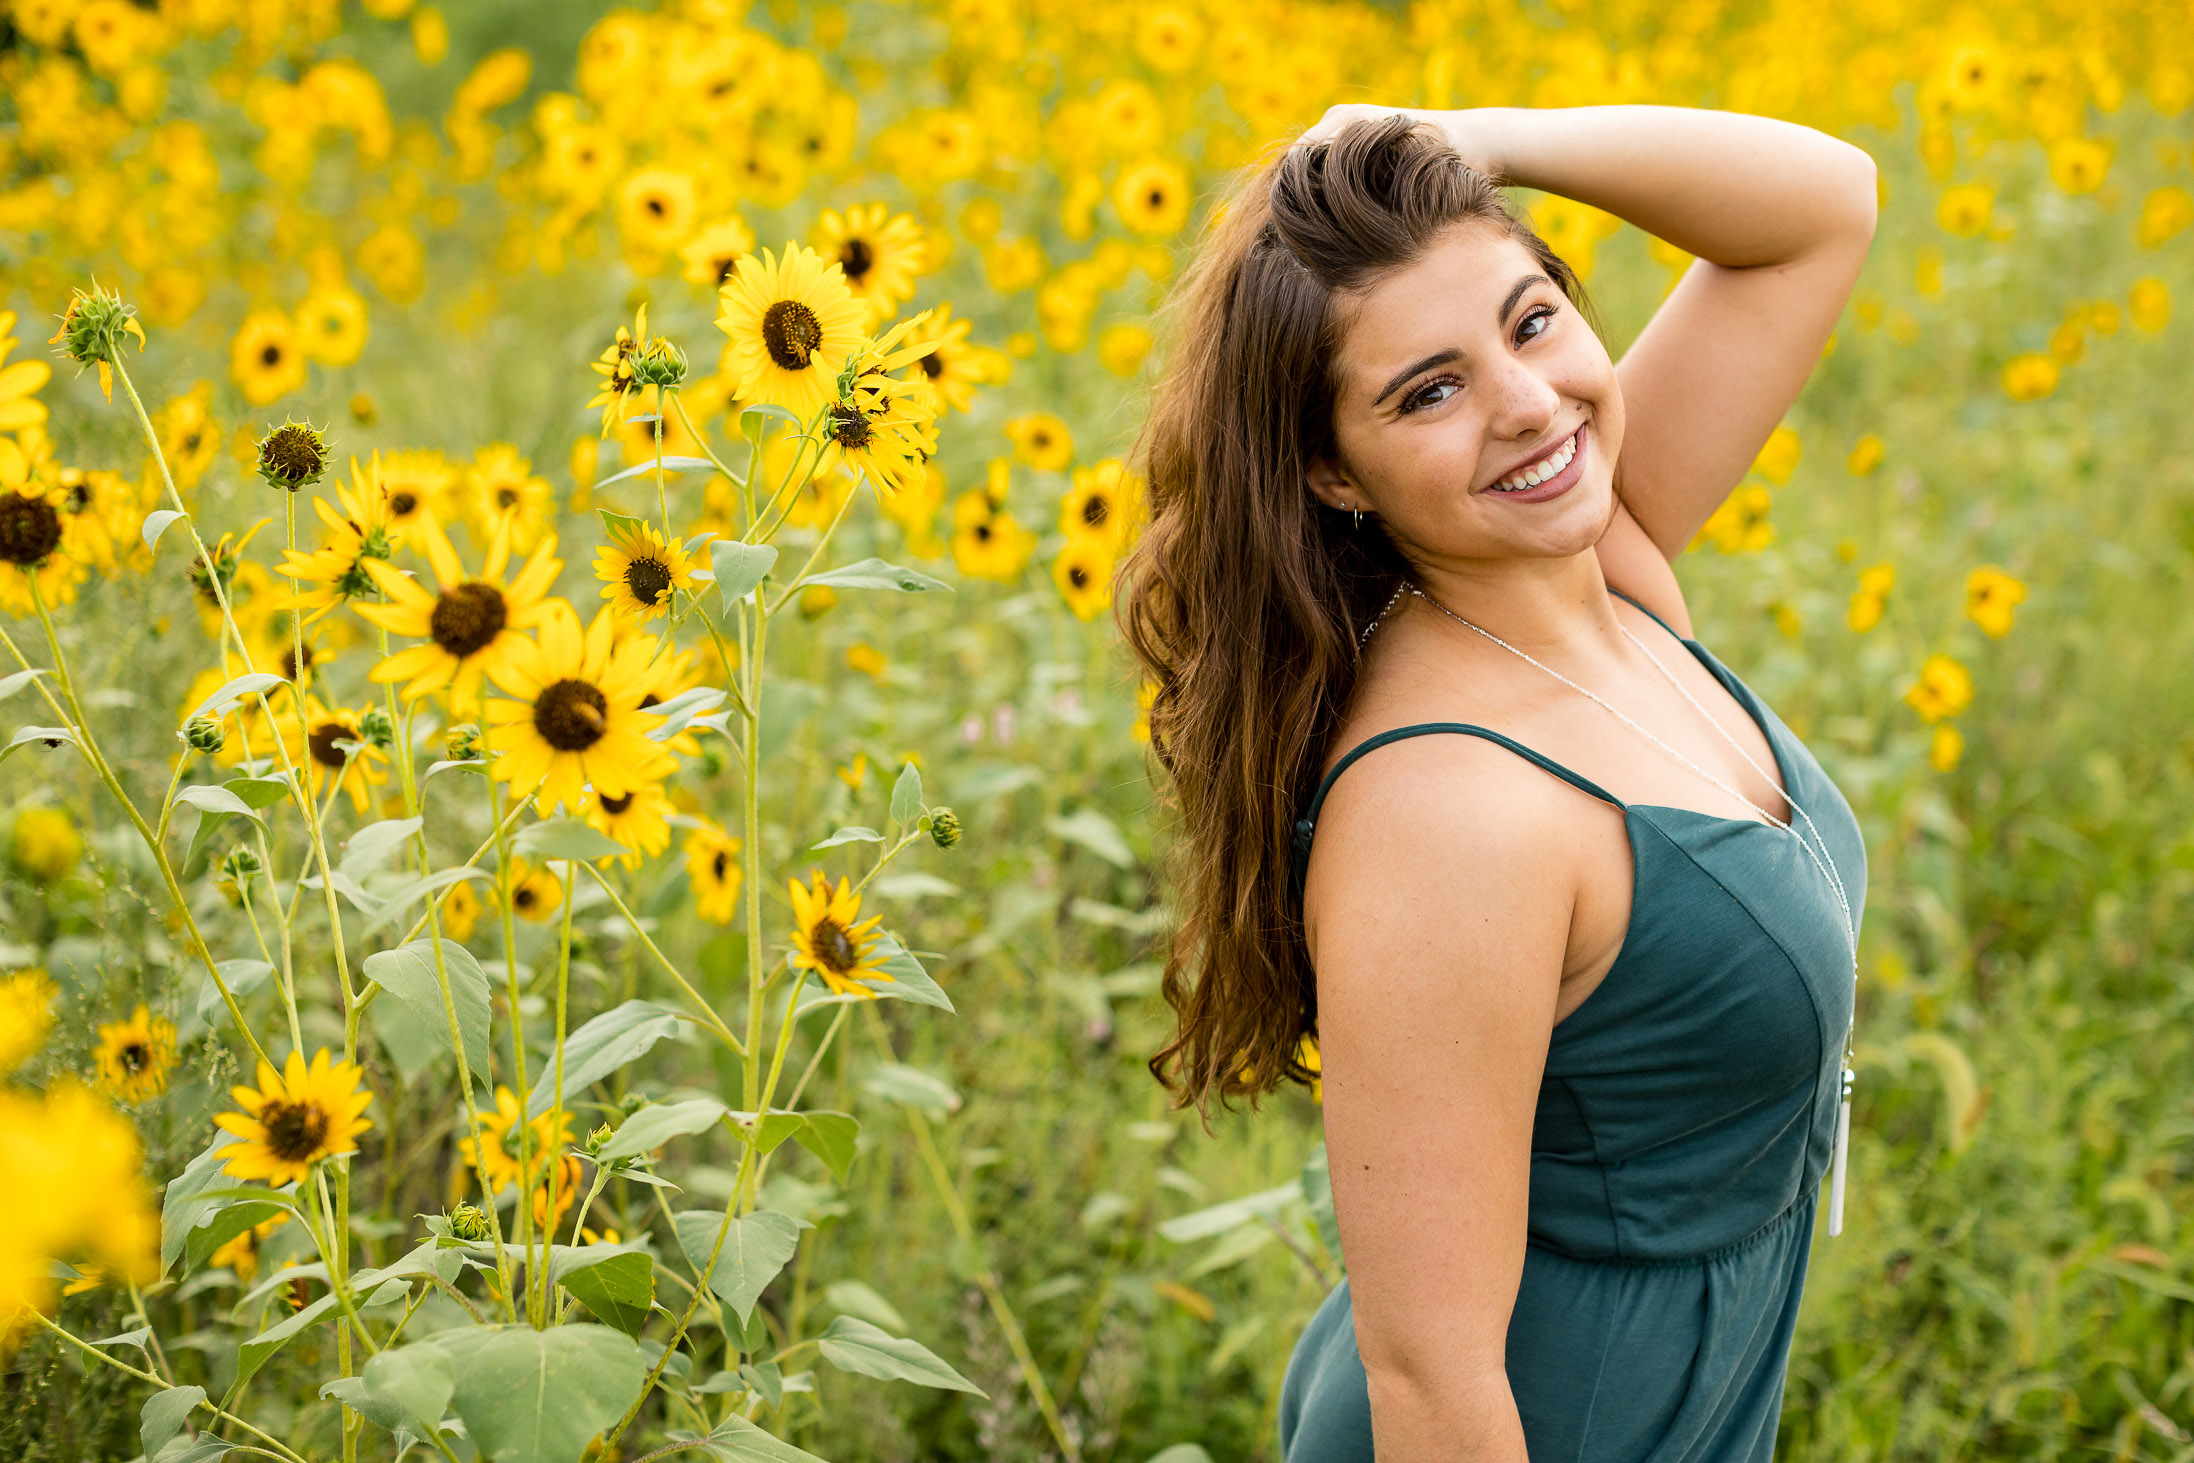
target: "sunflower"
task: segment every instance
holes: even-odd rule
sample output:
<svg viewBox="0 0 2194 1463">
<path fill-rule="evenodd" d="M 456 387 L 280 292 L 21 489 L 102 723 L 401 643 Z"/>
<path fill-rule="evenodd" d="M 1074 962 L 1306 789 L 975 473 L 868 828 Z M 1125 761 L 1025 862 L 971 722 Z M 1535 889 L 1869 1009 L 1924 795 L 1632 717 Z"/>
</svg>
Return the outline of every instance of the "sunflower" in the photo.
<svg viewBox="0 0 2194 1463">
<path fill-rule="evenodd" d="M 165 1088 L 174 1057 L 175 1026 L 166 1019 L 152 1016 L 147 1003 L 140 1002 L 127 1020 L 98 1026 L 99 1044 L 94 1056 L 102 1085 L 122 1102 L 134 1104 L 160 1094 Z"/>
<path fill-rule="evenodd" d="M 360 712 L 325 706 L 317 697 L 306 696 L 303 731 L 295 717 L 285 714 L 277 718 L 291 763 L 307 769 L 314 798 L 324 797 L 331 782 L 348 793 L 354 811 L 363 816 L 369 805 L 369 786 L 387 782 L 386 752 L 369 744 L 362 728 Z"/>
<path fill-rule="evenodd" d="M 691 570 L 681 545 L 664 539 L 653 525 L 639 520 L 624 519 L 611 522 L 609 532 L 610 543 L 596 552 L 595 575 L 605 586 L 601 593 L 616 612 L 642 622 L 667 613 L 678 590 L 691 590 Z"/>
<path fill-rule="evenodd" d="M 1179 164 L 1164 158 L 1153 157 L 1122 167 L 1113 189 L 1113 201 L 1123 223 L 1134 232 L 1155 238 L 1176 234 L 1186 221 L 1192 199 L 1188 176 Z"/>
<path fill-rule="evenodd" d="M 51 1023 L 51 1006 L 57 993 L 55 986 L 42 968 L 21 968 L 0 977 L 0 1076 L 7 1076 L 41 1048 Z"/>
<path fill-rule="evenodd" d="M 87 576 L 86 564 L 70 550 L 72 517 L 62 512 L 62 489 L 32 476 L 30 460 L 14 440 L 0 437 L 0 607 L 22 616 L 34 609 L 33 583 L 48 608 L 74 600 L 76 584 Z"/>
<path fill-rule="evenodd" d="M 695 895 L 695 908 L 700 917 L 716 924 L 730 924 L 736 919 L 743 870 L 737 859 L 743 840 L 706 819 L 683 842 L 689 880 Z"/>
<path fill-rule="evenodd" d="M 863 307 L 851 294 L 840 266 L 788 241 L 781 259 L 768 252 L 744 256 L 719 292 L 722 311 L 717 322 L 731 339 L 724 363 L 735 381 L 734 394 L 744 402 L 783 406 L 804 419 L 815 415 L 836 393 L 836 378 L 862 341 Z"/>
<path fill-rule="evenodd" d="M 643 711 L 661 704 L 686 691 L 711 683 L 699 664 L 699 653 L 696 649 L 673 650 L 656 657 L 648 667 L 648 686 L 639 703 Z M 690 724 L 661 741 L 659 745 L 678 756 L 699 757 L 701 750 L 696 729 Z M 597 616 L 609 616 L 616 624 L 617 638 L 628 638 L 639 633 L 631 621 L 619 618 L 609 606 L 604 606 Z M 736 662 L 723 668 L 723 678 L 728 680 Z M 737 656 L 736 642 L 729 646 L 731 654 Z M 704 641 L 713 656 L 714 644 Z"/>
<path fill-rule="evenodd" d="M 811 243 L 823 258 L 837 261 L 851 293 L 862 306 L 868 325 L 891 318 L 915 292 L 917 278 L 928 270 L 928 247 L 920 226 L 910 214 L 888 215 L 887 205 L 879 203 L 851 207 L 842 215 L 831 209 L 824 209 L 811 232 Z"/>
<path fill-rule="evenodd" d="M 376 452 L 372 461 L 372 473 L 388 503 L 388 519 L 397 545 L 415 544 L 419 526 L 427 519 L 444 520 L 453 515 L 450 511 L 458 477 L 457 470 L 440 451 L 427 449 L 393 452 L 384 459 Z"/>
<path fill-rule="evenodd" d="M 895 977 L 870 961 L 880 937 L 876 930 L 881 914 L 857 923 L 861 896 L 851 892 L 843 876 L 833 888 L 822 871 L 814 869 L 812 889 L 793 879 L 789 885 L 795 916 L 792 965 L 816 971 L 833 993 L 874 999 L 877 993 L 862 981 L 895 981 Z"/>
<path fill-rule="evenodd" d="M 340 285 L 316 287 L 299 306 L 293 323 L 300 336 L 300 348 L 307 357 L 329 366 L 351 366 L 363 351 L 369 333 L 366 303 L 358 294 Z"/>
<path fill-rule="evenodd" d="M 971 409 L 974 385 L 995 383 L 1003 379 L 998 353 L 969 344 L 970 321 L 952 318 L 950 305 L 938 305 L 931 311 L 927 331 L 931 338 L 929 348 L 916 362 L 918 374 L 936 393 L 941 408 L 964 412 Z"/>
<path fill-rule="evenodd" d="M 1073 438 L 1066 424 L 1054 414 L 1036 411 L 1017 418 L 1005 424 L 1004 431 L 1015 447 L 1016 456 L 1033 468 L 1049 471 L 1064 471 L 1073 459 Z"/>
<path fill-rule="evenodd" d="M 482 910 L 480 901 L 469 880 L 463 880 L 452 886 L 442 900 L 440 911 L 442 932 L 446 937 L 461 943 L 470 939 Z"/>
<path fill-rule="evenodd" d="M 477 544 L 488 545 L 498 523 L 507 524 L 513 551 L 528 552 L 548 530 L 556 505 L 553 488 L 545 478 L 532 472 L 530 461 L 508 443 L 496 443 L 480 449 L 463 473 L 462 502 L 467 523 Z"/>
<path fill-rule="evenodd" d="M 331 507 L 325 499 L 315 495 L 314 506 L 328 532 L 320 547 L 308 553 L 288 549 L 278 572 L 296 586 L 287 609 L 312 611 L 305 623 L 313 623 L 349 600 L 372 592 L 376 586 L 364 566 L 366 560 L 388 561 L 396 541 L 386 496 L 376 477 L 364 474 L 354 456 L 351 464 L 355 489 L 337 487 L 340 510 Z"/>
<path fill-rule="evenodd" d="M 629 869 L 637 869 L 645 858 L 661 853 L 669 844 L 672 805 L 659 782 L 649 782 L 626 794 L 605 797 L 597 791 L 589 795 L 582 813 L 593 828 L 632 850 L 619 861 Z"/>
<path fill-rule="evenodd" d="M 1129 545 L 1142 509 L 1142 483 L 1116 459 L 1107 458 L 1092 467 L 1074 469 L 1071 489 L 1063 496 L 1058 530 L 1069 537 L 1094 538 L 1115 554 Z"/>
<path fill-rule="evenodd" d="M 693 233 L 697 212 L 697 187 L 692 175 L 672 167 L 657 165 L 634 170 L 619 188 L 617 221 L 628 250 L 650 263 L 676 249 Z"/>
<path fill-rule="evenodd" d="M 1111 577 L 1115 556 L 1102 540 L 1071 535 L 1053 560 L 1052 573 L 1054 581 L 1073 613 L 1086 623 L 1111 603 Z"/>
<path fill-rule="evenodd" d="M 719 289 L 735 272 L 739 259 L 754 250 L 754 233 L 735 215 L 701 229 L 681 250 L 684 278 L 693 284 Z"/>
<path fill-rule="evenodd" d="M 937 444 L 932 395 L 925 383 L 871 373 L 857 379 L 852 394 L 831 404 L 821 423 L 825 438 L 815 469 L 819 476 L 841 467 L 866 477 L 882 498 L 895 495 L 920 477 Z"/>
<path fill-rule="evenodd" d="M 520 858 L 512 858 L 510 870 L 511 908 L 515 914 L 536 923 L 545 922 L 561 904 L 563 894 L 562 881 L 547 868 L 536 868 Z"/>
<path fill-rule="evenodd" d="M 507 1086 L 497 1085 L 495 1111 L 478 1113 L 476 1135 L 460 1144 L 466 1161 L 481 1177 L 483 1187 L 491 1194 L 520 1180 L 520 1162 L 516 1139 L 521 1114 L 519 1101 Z M 564 1111 L 560 1128 L 547 1111 L 527 1121 L 527 1169 L 529 1173 L 540 1173 L 545 1152 L 573 1142 L 570 1111 Z"/>
<path fill-rule="evenodd" d="M 220 445 L 220 430 L 210 411 L 213 383 L 200 379 L 190 392 L 171 398 L 153 418 L 163 454 L 178 488 L 185 491 L 195 488 L 212 461 Z M 5 408 L 0 406 L 0 426 L 5 424 Z"/>
<path fill-rule="evenodd" d="M 51 367 L 46 361 L 27 359 L 0 368 L 0 431 L 14 431 L 42 425 L 47 420 L 47 407 L 35 397 L 51 378 Z M 14 311 L 0 311 L 0 362 L 4 360 L 19 341 L 13 333 L 17 318 Z"/>
<path fill-rule="evenodd" d="M 279 1211 L 269 1219 L 245 1230 L 212 1252 L 208 1258 L 208 1266 L 229 1268 L 240 1283 L 248 1285 L 256 1276 L 262 1244 L 275 1229 L 289 1221 L 288 1211 Z"/>
<path fill-rule="evenodd" d="M 955 530 L 951 544 L 956 567 L 969 576 L 1006 582 L 1017 578 L 1034 550 L 1034 537 L 1010 515 L 995 509 L 988 494 L 980 488 L 962 494 L 955 504 Z"/>
<path fill-rule="evenodd" d="M 637 308 L 631 332 L 620 324 L 613 341 L 590 367 L 604 378 L 596 395 L 586 404 L 587 408 L 603 407 L 600 436 L 607 438 L 613 426 L 622 425 L 631 403 L 631 399 L 640 386 L 635 370 L 635 358 L 646 346 L 645 320 L 646 308 L 644 303 Z"/>
<path fill-rule="evenodd" d="M 279 598 L 271 575 L 258 563 L 242 558 L 243 551 L 255 535 L 273 521 L 269 516 L 256 520 L 239 538 L 225 532 L 205 553 L 194 557 L 185 572 L 196 592 L 194 602 L 205 634 L 219 642 L 225 630 L 222 608 L 224 600 L 241 633 L 249 636 L 263 629 L 265 620 L 273 613 Z"/>
<path fill-rule="evenodd" d="M 243 319 L 231 344 L 231 376 L 249 404 L 262 407 L 306 385 L 307 364 L 297 328 L 286 312 L 269 309 L 251 312 Z"/>
<path fill-rule="evenodd" d="M 635 636 L 621 646 L 614 644 L 612 616 L 600 616 L 584 631 L 570 607 L 559 600 L 544 618 L 537 639 L 519 639 L 494 667 L 493 681 L 507 695 L 489 702 L 487 745 L 501 755 L 490 765 L 491 776 L 509 782 L 520 795 L 536 793 L 536 809 L 545 815 L 562 806 L 577 811 L 589 782 L 600 796 L 622 796 L 672 771 L 676 760 L 644 734 L 658 719 L 639 705 L 651 686 L 648 670 L 658 645 L 652 636 Z"/>
<path fill-rule="evenodd" d="M 554 555 L 554 535 L 542 540 L 507 587 L 501 581 L 509 559 L 507 535 L 495 534 L 480 577 L 469 578 L 438 524 L 426 518 L 419 527 L 439 588 L 434 594 L 380 559 L 361 561 L 390 602 L 357 605 L 358 614 L 387 631 L 425 641 L 386 658 L 369 675 L 377 683 L 405 681 L 404 694 L 412 698 L 447 689 L 454 703 L 467 706 L 476 701 L 482 674 L 501 669 L 526 640 L 522 632 L 544 622 L 553 603 L 543 597 L 563 565 Z"/>
<path fill-rule="evenodd" d="M 577 1155 L 566 1153 L 559 1159 L 555 1188 L 555 1208 L 553 1216 L 549 1213 L 550 1185 L 545 1169 L 542 1180 L 533 1188 L 531 1208 L 534 1224 L 542 1234 L 551 1234 L 571 1210 L 584 1183 L 584 1169 Z"/>
<path fill-rule="evenodd" d="M 257 1068 L 258 1090 L 238 1085 L 231 1095 L 242 1111 L 217 1114 L 215 1124 L 243 1140 L 222 1149 L 224 1172 L 241 1180 L 263 1180 L 276 1187 L 305 1178 L 314 1162 L 355 1152 L 357 1135 L 373 1125 L 362 1113 L 372 1099 L 372 1092 L 357 1090 L 362 1071 L 353 1062 L 331 1062 L 329 1050 L 323 1047 L 308 1066 L 301 1051 L 291 1050 L 281 1074 L 262 1059 Z"/>
<path fill-rule="evenodd" d="M 934 520 L 947 495 L 948 487 L 941 469 L 932 461 L 924 464 L 921 475 L 880 505 L 883 515 L 900 525 L 905 532 L 909 551 L 920 558 L 933 559 L 941 556 L 946 547 L 935 535 Z"/>
</svg>

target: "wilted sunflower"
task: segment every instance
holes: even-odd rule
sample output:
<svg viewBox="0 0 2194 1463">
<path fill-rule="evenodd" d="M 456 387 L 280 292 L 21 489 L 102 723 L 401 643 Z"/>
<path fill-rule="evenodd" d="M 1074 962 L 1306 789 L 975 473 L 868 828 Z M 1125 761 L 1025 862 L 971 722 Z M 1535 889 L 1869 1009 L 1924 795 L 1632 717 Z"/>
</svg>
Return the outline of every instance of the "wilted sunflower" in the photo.
<svg viewBox="0 0 2194 1463">
<path fill-rule="evenodd" d="M 174 1056 L 175 1027 L 167 1019 L 153 1016 L 147 1003 L 140 1002 L 127 1020 L 98 1026 L 99 1044 L 94 1055 L 102 1085 L 124 1103 L 139 1103 L 164 1091 Z"/>
<path fill-rule="evenodd" d="M 822 211 L 811 233 L 811 243 L 823 258 L 837 261 L 853 297 L 862 305 L 869 326 L 895 315 L 900 305 L 915 294 L 917 278 L 928 269 L 928 246 L 919 224 L 910 214 L 889 215 L 887 206 L 880 202 L 848 208 L 843 215 L 829 208 Z"/>
<path fill-rule="evenodd" d="M 369 559 L 361 561 L 391 602 L 355 606 L 363 617 L 393 633 L 426 641 L 389 656 L 369 673 L 375 683 L 405 682 L 404 695 L 416 697 L 447 689 L 454 703 L 467 707 L 477 699 L 481 675 L 502 669 L 517 647 L 527 643 L 522 632 L 542 623 L 552 602 L 543 597 L 563 565 L 554 555 L 555 537 L 544 538 L 506 588 L 501 581 L 509 560 L 507 534 L 494 535 L 480 577 L 468 579 L 455 552 L 437 524 L 430 519 L 423 522 L 420 534 L 439 586 L 433 594 L 385 562 Z"/>
<path fill-rule="evenodd" d="M 894 977 L 869 960 L 880 937 L 876 930 L 883 917 L 879 914 L 856 924 L 861 896 L 850 891 L 848 880 L 841 877 L 833 888 L 821 870 L 812 871 L 812 889 L 793 879 L 789 884 L 795 917 L 793 965 L 816 971 L 833 993 L 875 999 L 876 993 L 862 981 L 895 981 Z"/>
<path fill-rule="evenodd" d="M 348 793 L 354 811 L 362 815 L 369 806 L 369 787 L 387 782 L 386 753 L 368 743 L 358 712 L 325 706 L 318 698 L 308 695 L 305 702 L 305 729 L 301 734 L 296 717 L 285 713 L 277 718 L 291 762 L 306 769 L 314 798 L 324 798 L 331 781 Z"/>
<path fill-rule="evenodd" d="M 461 1144 L 466 1162 L 480 1175 L 484 1189 L 491 1194 L 520 1180 L 520 1168 L 516 1137 L 521 1109 L 517 1098 L 507 1086 L 497 1085 L 495 1111 L 478 1113 L 476 1137 Z M 551 1111 L 535 1115 L 527 1124 L 527 1170 L 534 1175 L 542 1172 L 545 1153 L 573 1142 L 572 1114 L 566 1109 L 561 1127 L 553 1125 Z"/>
<path fill-rule="evenodd" d="M 643 622 L 670 611 L 676 590 L 691 589 L 691 570 L 681 545 L 665 539 L 652 524 L 640 520 L 623 519 L 610 522 L 608 530 L 609 543 L 597 552 L 594 566 L 596 577 L 606 585 L 601 593 L 616 612 Z"/>
<path fill-rule="evenodd" d="M 353 598 L 374 592 L 375 585 L 363 561 L 390 559 L 395 540 L 386 497 L 377 480 L 362 473 L 355 456 L 351 464 L 355 489 L 336 488 L 341 509 L 332 508 L 324 498 L 315 495 L 314 506 L 328 532 L 320 547 L 308 553 L 289 549 L 278 572 L 297 587 L 286 608 L 312 611 L 305 623 L 311 624 Z"/>
<path fill-rule="evenodd" d="M 600 616 L 584 631 L 568 606 L 557 600 L 542 621 L 537 639 L 519 639 L 494 667 L 493 680 L 506 696 L 489 702 L 487 745 L 501 754 L 491 765 L 491 775 L 508 782 L 521 797 L 537 791 L 536 808 L 545 815 L 562 806 L 577 811 L 588 783 L 601 795 L 622 796 L 673 771 L 676 759 L 645 735 L 658 719 L 639 704 L 650 688 L 649 665 L 658 647 L 653 637 L 636 636 L 621 646 L 614 644 L 611 616 Z"/>
<path fill-rule="evenodd" d="M 760 256 L 746 255 L 718 293 L 722 311 L 717 322 L 730 338 L 723 369 L 734 379 L 734 393 L 741 401 L 782 406 L 806 420 L 835 396 L 837 375 L 862 342 L 863 309 L 851 294 L 840 266 L 788 241 L 781 259 L 764 250 Z"/>
<path fill-rule="evenodd" d="M 369 1090 L 358 1090 L 361 1068 L 349 1062 L 331 1062 L 329 1049 L 323 1047 L 308 1066 L 301 1052 L 291 1051 L 280 1074 L 263 1059 L 257 1069 L 258 1090 L 239 1085 L 232 1089 L 232 1097 L 243 1111 L 217 1114 L 215 1123 L 243 1140 L 221 1150 L 224 1172 L 242 1180 L 263 1180 L 274 1186 L 304 1180 L 316 1161 L 354 1152 L 356 1136 L 373 1125 L 362 1114 L 373 1098 Z"/>
<path fill-rule="evenodd" d="M 703 821 L 684 841 L 688 875 L 695 897 L 695 908 L 700 917 L 716 924 L 731 924 L 737 917 L 739 892 L 744 872 L 737 858 L 743 841 L 712 822 Z"/>
<path fill-rule="evenodd" d="M 584 810 L 585 819 L 594 828 L 632 851 L 620 860 L 626 868 L 638 868 L 644 858 L 658 854 L 668 846 L 670 831 L 668 820 L 674 809 L 660 782 L 648 782 L 627 794 L 604 796 L 597 790 L 589 793 Z"/>
</svg>

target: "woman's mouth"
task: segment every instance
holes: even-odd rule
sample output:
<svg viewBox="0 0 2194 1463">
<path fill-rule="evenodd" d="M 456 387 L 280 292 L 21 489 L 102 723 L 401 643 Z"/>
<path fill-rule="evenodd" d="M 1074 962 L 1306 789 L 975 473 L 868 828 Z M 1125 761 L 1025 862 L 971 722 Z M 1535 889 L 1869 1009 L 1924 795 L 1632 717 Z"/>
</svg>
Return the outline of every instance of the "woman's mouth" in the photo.
<svg viewBox="0 0 2194 1463">
<path fill-rule="evenodd" d="M 1553 452 L 1525 471 L 1501 480 L 1483 491 L 1517 502 L 1538 502 L 1558 497 L 1570 489 L 1582 477 L 1587 427 L 1581 424 L 1567 440 Z"/>
</svg>

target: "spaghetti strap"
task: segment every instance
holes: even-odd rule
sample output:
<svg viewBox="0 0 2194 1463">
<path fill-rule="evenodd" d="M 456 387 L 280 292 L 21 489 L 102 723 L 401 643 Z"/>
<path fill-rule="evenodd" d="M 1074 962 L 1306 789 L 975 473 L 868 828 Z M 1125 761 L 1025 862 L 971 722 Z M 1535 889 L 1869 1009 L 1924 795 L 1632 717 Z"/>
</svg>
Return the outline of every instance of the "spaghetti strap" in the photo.
<svg viewBox="0 0 2194 1463">
<path fill-rule="evenodd" d="M 1626 804 L 1591 781 L 1538 752 L 1498 732 L 1475 724 L 1456 722 L 1433 722 L 1405 725 L 1378 733 L 1353 746 L 1322 779 L 1306 814 L 1294 825 L 1292 879 L 1298 891 L 1307 873 L 1307 864 L 1317 818 L 1334 781 L 1358 758 L 1390 742 L 1427 733 L 1452 733 L 1474 736 L 1497 743 L 1584 792 L 1627 812 Z"/>
<path fill-rule="evenodd" d="M 1624 599 L 1646 614 L 1665 630 L 1680 641 L 1688 641 L 1688 637 L 1683 636 L 1652 610 L 1632 596 L 1611 584 L 1607 584 L 1608 591 Z"/>
</svg>

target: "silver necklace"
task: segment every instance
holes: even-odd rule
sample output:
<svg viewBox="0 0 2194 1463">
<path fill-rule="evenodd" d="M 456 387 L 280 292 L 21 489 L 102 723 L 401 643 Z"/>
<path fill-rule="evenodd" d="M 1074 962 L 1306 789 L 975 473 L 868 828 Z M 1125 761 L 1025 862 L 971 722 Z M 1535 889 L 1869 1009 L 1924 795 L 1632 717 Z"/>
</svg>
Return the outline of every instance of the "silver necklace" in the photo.
<svg viewBox="0 0 2194 1463">
<path fill-rule="evenodd" d="M 1858 975 L 1856 917 L 1824 836 L 1787 788 L 1784 799 L 1819 844 L 1819 849 L 1786 818 L 1778 817 L 1746 794 L 1701 767 L 1595 693 L 1453 611 L 1409 581 L 1405 581 L 1359 637 L 1359 649 L 1405 591 L 1427 601 L 1437 609 L 1587 697 L 1699 777 L 1740 801 L 1772 826 L 1791 835 L 1832 888 L 1844 917 L 1851 948 L 1853 975 L 1853 1020 L 1847 1027 L 1841 1070 L 1841 1093 L 1831 1166 L 1828 1235 L 1840 1235 L 1847 1176 L 1851 1093 L 1855 1080 L 1852 1049 Z M 1674 673 L 1618 618 L 1617 627 L 1764 782 L 1774 786 L 1778 779 L 1764 770 L 1716 718 L 1708 713 Z"/>
</svg>

